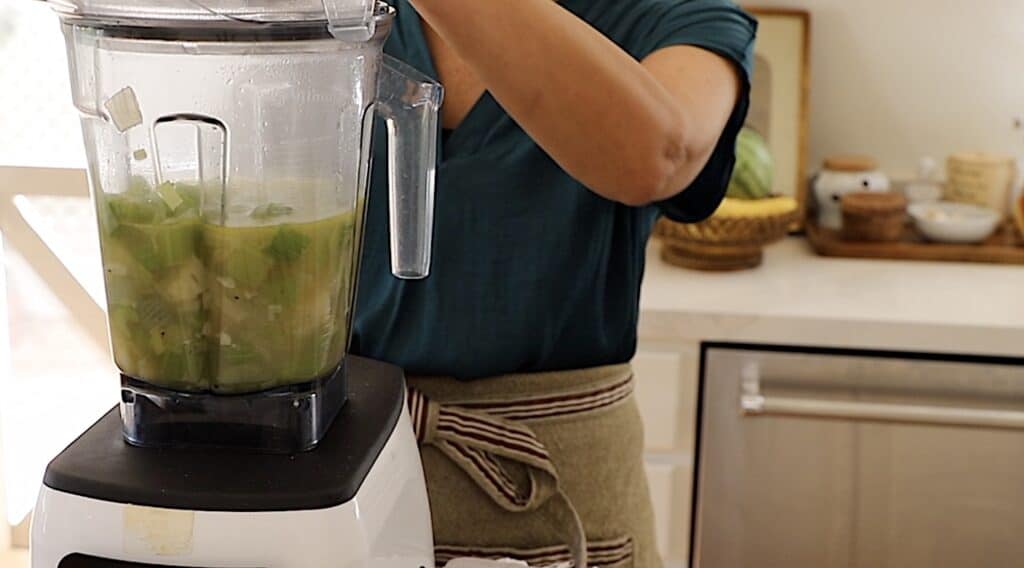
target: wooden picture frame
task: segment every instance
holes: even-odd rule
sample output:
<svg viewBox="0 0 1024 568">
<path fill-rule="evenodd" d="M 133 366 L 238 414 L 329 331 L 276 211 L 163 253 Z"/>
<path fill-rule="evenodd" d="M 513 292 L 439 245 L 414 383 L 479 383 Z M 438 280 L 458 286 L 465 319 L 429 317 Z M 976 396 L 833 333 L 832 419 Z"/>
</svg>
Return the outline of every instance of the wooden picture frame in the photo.
<svg viewBox="0 0 1024 568">
<path fill-rule="evenodd" d="M 751 107 L 747 125 L 760 132 L 768 142 L 775 164 L 775 194 L 794 196 L 799 206 L 799 215 L 791 230 L 802 230 L 808 204 L 808 158 L 810 83 L 811 16 L 807 10 L 763 7 L 745 7 L 746 11 L 759 21 L 758 37 L 755 46 L 755 68 L 752 82 Z"/>
</svg>

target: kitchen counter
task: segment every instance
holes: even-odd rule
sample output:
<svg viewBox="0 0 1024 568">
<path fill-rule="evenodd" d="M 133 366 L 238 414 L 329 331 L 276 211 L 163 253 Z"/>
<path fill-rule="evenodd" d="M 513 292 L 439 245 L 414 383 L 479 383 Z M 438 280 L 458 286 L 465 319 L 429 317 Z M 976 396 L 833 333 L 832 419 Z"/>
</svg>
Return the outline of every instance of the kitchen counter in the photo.
<svg viewBox="0 0 1024 568">
<path fill-rule="evenodd" d="M 714 341 L 1001 356 L 1024 357 L 1024 266 L 824 258 L 815 255 L 803 238 L 792 237 L 767 249 L 764 265 L 751 271 L 728 273 L 706 273 L 674 267 L 659 260 L 660 244 L 654 239 L 648 250 L 646 275 L 642 291 L 640 331 L 641 342 Z"/>
</svg>

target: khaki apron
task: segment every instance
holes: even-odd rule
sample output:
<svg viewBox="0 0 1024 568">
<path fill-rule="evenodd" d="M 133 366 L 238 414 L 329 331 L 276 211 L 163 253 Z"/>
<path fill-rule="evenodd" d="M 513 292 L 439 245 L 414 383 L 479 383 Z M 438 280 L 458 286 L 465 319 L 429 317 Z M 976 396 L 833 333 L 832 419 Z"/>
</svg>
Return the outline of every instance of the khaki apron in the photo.
<svg viewBox="0 0 1024 568">
<path fill-rule="evenodd" d="M 504 376 L 468 382 L 432 377 L 410 377 L 409 404 L 422 455 L 432 513 L 438 567 L 455 558 L 513 558 L 537 567 L 572 561 L 575 566 L 606 568 L 661 568 L 655 541 L 652 508 L 643 463 L 643 430 L 633 393 L 633 377 L 629 364 L 590 369 Z"/>
</svg>

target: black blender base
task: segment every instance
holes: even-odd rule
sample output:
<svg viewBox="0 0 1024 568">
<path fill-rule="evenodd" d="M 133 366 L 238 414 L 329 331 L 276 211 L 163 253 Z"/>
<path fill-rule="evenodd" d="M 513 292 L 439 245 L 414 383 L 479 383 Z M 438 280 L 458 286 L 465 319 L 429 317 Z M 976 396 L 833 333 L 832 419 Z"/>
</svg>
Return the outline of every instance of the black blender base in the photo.
<svg viewBox="0 0 1024 568">
<path fill-rule="evenodd" d="M 287 454 L 311 450 L 323 439 L 347 399 L 347 358 L 334 373 L 313 381 L 266 391 L 235 395 L 224 395 L 209 393 L 192 393 L 166 389 L 123 375 L 120 406 L 125 440 L 138 447 L 193 449 L 223 449 Z"/>
<path fill-rule="evenodd" d="M 341 409 L 333 425 L 315 450 L 291 455 L 263 452 L 237 452 L 218 449 L 171 449 L 138 447 L 125 443 L 117 410 L 113 409 L 86 431 L 50 463 L 45 472 L 44 485 L 56 491 L 103 501 L 151 507 L 200 511 L 253 512 L 314 510 L 338 506 L 352 500 L 395 429 L 405 405 L 405 385 L 403 372 L 394 366 L 356 357 L 348 357 L 348 401 Z"/>
<path fill-rule="evenodd" d="M 190 568 L 188 567 L 179 567 L 165 564 L 161 565 L 112 560 L 79 554 L 73 554 L 62 559 L 57 568 Z"/>
</svg>

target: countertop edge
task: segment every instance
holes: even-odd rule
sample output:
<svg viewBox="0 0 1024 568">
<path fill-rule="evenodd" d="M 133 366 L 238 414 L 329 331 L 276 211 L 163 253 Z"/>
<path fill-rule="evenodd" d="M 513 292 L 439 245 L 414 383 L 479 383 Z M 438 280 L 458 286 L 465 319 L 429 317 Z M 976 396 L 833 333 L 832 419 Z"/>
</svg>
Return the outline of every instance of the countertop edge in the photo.
<svg viewBox="0 0 1024 568">
<path fill-rule="evenodd" d="M 1024 358 L 1024 328 L 993 328 L 952 323 L 940 325 L 928 323 L 832 319 L 777 315 L 760 315 L 719 312 L 700 312 L 652 310 L 642 310 L 639 327 L 639 340 L 646 343 L 682 343 L 726 342 L 893 351 Z"/>
<path fill-rule="evenodd" d="M 647 249 L 645 277 L 641 294 L 638 336 L 646 347 L 673 349 L 682 344 L 691 346 L 705 342 L 744 343 L 786 346 L 849 349 L 1024 359 L 1024 266 L 859 259 L 840 259 L 817 256 L 802 237 L 791 237 L 766 248 L 764 265 L 752 270 L 720 273 L 685 270 L 665 263 L 660 256 L 660 242 L 653 238 Z"/>
</svg>

